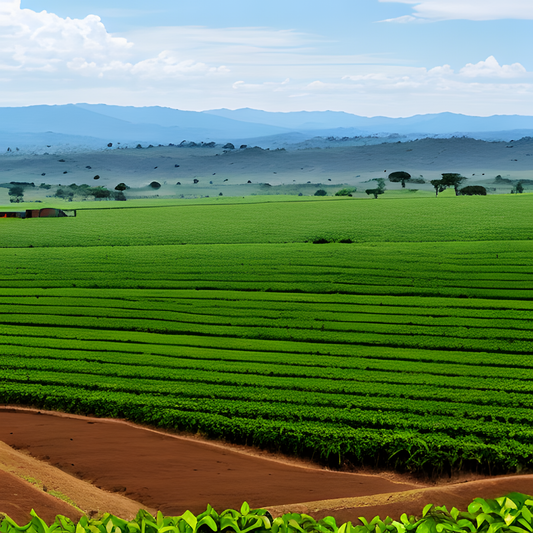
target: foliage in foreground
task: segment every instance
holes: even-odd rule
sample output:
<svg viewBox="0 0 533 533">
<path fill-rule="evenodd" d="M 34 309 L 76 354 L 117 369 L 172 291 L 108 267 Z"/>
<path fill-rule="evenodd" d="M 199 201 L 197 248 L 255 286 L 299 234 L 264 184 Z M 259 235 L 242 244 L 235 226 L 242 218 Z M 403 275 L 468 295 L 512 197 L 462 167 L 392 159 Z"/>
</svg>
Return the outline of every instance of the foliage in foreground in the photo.
<svg viewBox="0 0 533 533">
<path fill-rule="evenodd" d="M 388 517 L 382 521 L 379 516 L 369 521 L 359 516 L 362 525 L 354 525 L 350 522 L 337 526 L 335 518 L 330 516 L 317 520 L 306 514 L 288 513 L 274 519 L 266 509 L 251 510 L 245 501 L 240 511 L 229 509 L 219 514 L 208 504 L 206 511 L 197 516 L 189 511 L 178 517 L 164 517 L 160 511 L 155 518 L 144 510 L 139 511 L 135 519 L 129 522 L 107 513 L 99 519 L 89 519 L 82 517 L 77 525 L 67 518 L 59 515 L 50 527 L 32 510 L 32 520 L 26 525 L 20 526 L 7 516 L 0 522 L 0 533 L 206 533 L 214 532 L 257 533 L 409 533 L 531 533 L 533 529 L 533 501 L 528 495 L 513 493 L 490 501 L 477 498 L 468 506 L 468 512 L 461 512 L 454 507 L 449 512 L 445 506 L 439 507 L 429 504 L 424 507 L 420 517 L 401 515 L 399 522 Z"/>
</svg>

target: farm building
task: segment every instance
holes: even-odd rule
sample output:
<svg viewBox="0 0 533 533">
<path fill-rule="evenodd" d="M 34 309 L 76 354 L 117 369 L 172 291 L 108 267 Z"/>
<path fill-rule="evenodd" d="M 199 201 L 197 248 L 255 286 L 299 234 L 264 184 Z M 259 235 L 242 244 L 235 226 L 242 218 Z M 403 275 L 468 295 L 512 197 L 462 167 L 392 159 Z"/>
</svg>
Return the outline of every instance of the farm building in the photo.
<svg viewBox="0 0 533 533">
<path fill-rule="evenodd" d="M 31 209 L 23 211 L 8 211 L 0 212 L 0 218 L 31 218 L 54 217 L 69 217 L 76 216 L 76 211 L 74 210 L 65 211 L 60 209 L 48 208 L 44 208 L 42 209 Z"/>
</svg>

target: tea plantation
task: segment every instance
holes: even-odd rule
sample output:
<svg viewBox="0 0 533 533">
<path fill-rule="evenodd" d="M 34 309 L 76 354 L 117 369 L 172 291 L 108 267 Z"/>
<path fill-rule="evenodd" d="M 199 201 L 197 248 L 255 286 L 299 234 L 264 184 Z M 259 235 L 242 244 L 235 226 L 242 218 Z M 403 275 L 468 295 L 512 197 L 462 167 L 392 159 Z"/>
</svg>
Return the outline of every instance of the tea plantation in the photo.
<svg viewBox="0 0 533 533">
<path fill-rule="evenodd" d="M 79 210 L 77 218 L 0 220 L 0 402 L 116 417 L 309 456 L 337 465 L 347 463 L 425 471 L 436 475 L 458 467 L 488 472 L 513 472 L 533 467 L 533 195 L 372 200 L 347 199 L 291 202 L 178 204 L 174 206 Z"/>
</svg>

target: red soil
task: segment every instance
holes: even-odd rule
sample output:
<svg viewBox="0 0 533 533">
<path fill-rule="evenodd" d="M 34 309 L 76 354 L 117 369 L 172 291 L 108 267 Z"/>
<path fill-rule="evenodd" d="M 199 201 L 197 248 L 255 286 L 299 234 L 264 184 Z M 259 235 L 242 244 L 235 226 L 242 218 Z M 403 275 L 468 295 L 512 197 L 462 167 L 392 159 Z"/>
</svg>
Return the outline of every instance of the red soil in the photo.
<svg viewBox="0 0 533 533">
<path fill-rule="evenodd" d="M 515 491 L 533 495 L 533 476 L 496 477 L 433 487 L 400 481 L 400 477 L 333 472 L 243 452 L 232 447 L 160 432 L 119 421 L 69 416 L 58 413 L 54 415 L 0 408 L 0 440 L 79 478 L 106 490 L 123 494 L 149 508 L 158 509 L 168 515 L 182 514 L 187 508 L 195 513 L 204 511 L 208 502 L 219 511 L 229 508 L 238 508 L 246 500 L 252 508 L 269 507 L 275 516 L 289 511 L 306 513 L 318 518 L 330 515 L 335 516 L 338 524 L 348 521 L 357 522 L 358 517 L 390 516 L 397 520 L 402 513 L 418 515 L 428 502 L 464 510 L 475 497 L 493 498 Z M 45 509 L 37 498 L 38 491 L 30 487 L 31 491 L 7 489 L 0 493 L 0 510 L 14 517 L 31 509 Z M 69 514 L 57 509 L 56 513 Z"/>
<path fill-rule="evenodd" d="M 395 483 L 379 476 L 340 473 L 297 466 L 241 453 L 237 451 L 203 442 L 160 433 L 111 420 L 75 418 L 5 410 L 0 410 L 0 441 L 46 461 L 66 472 L 106 490 L 120 492 L 148 507 L 156 508 L 169 515 L 178 515 L 188 509 L 195 513 L 203 512 L 209 502 L 215 509 L 239 508 L 245 500 L 254 508 L 310 501 L 396 492 L 418 488 L 414 485 Z"/>
<path fill-rule="evenodd" d="M 34 487 L 30 484 L 7 472 L 0 470 L 0 511 L 5 513 L 20 525 L 25 525 L 31 518 L 29 511 L 33 508 L 36 512 L 46 523 L 51 524 L 55 519 L 56 515 L 61 514 L 68 517 L 74 521 L 80 520 L 81 513 L 68 504 L 57 499 Z"/>
</svg>

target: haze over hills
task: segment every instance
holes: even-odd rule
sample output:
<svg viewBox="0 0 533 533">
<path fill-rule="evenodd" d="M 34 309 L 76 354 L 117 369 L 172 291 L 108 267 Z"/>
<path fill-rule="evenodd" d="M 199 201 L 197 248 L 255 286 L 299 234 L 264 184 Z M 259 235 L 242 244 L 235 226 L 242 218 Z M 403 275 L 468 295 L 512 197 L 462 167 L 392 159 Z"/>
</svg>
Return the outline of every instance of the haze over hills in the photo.
<svg viewBox="0 0 533 533">
<path fill-rule="evenodd" d="M 251 109 L 221 109 L 198 112 L 159 107 L 126 107 L 101 104 L 69 104 L 53 106 L 5 107 L 0 109 L 0 153 L 9 148 L 35 149 L 42 152 L 51 146 L 55 148 L 68 146 L 92 149 L 103 148 L 109 143 L 127 145 L 138 144 L 178 144 L 182 141 L 209 142 L 259 145 L 263 147 L 279 147 L 296 148 L 313 137 L 336 138 L 377 136 L 381 137 L 394 136 L 387 141 L 397 141 L 396 135 L 405 140 L 429 136 L 467 136 L 479 139 L 508 141 L 533 134 L 533 116 L 497 115 L 489 117 L 479 117 L 447 113 L 420 115 L 406 118 L 364 117 L 342 112 L 269 112 Z"/>
</svg>

